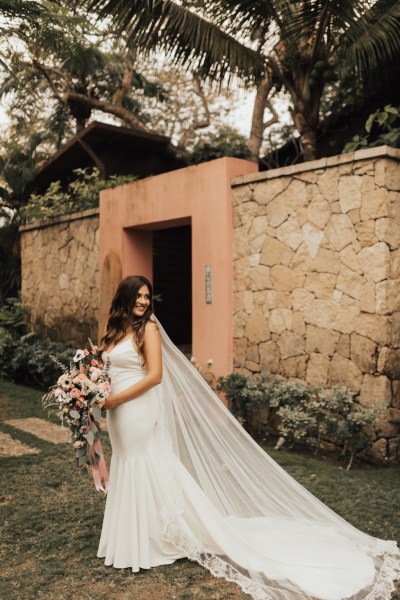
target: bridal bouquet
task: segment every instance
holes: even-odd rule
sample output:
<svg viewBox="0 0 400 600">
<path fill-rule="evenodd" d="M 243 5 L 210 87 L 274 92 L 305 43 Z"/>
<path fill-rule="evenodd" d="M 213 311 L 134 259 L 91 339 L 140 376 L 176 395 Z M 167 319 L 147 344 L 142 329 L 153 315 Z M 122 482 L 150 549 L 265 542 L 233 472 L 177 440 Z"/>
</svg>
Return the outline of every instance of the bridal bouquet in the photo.
<svg viewBox="0 0 400 600">
<path fill-rule="evenodd" d="M 90 349 L 78 349 L 68 368 L 60 362 L 53 356 L 49 356 L 63 371 L 56 384 L 52 386 L 42 399 L 43 407 L 50 413 L 58 414 L 63 425 L 67 424 L 71 431 L 71 441 L 75 454 L 76 466 L 81 468 L 84 473 L 89 469 L 92 473 L 97 490 L 103 490 L 106 494 L 108 487 L 108 472 L 101 447 L 100 436 L 101 429 L 99 421 L 101 414 L 101 408 L 100 403 L 106 399 L 110 392 L 110 382 L 108 374 L 109 358 L 104 365 L 98 349 L 89 338 Z"/>
</svg>

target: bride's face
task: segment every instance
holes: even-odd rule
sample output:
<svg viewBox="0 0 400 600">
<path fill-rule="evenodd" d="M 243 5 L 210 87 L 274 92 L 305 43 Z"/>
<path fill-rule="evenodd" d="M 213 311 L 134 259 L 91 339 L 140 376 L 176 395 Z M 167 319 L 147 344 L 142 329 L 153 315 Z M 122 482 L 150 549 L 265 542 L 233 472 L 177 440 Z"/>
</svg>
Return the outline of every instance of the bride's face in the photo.
<svg viewBox="0 0 400 600">
<path fill-rule="evenodd" d="M 147 285 L 143 285 L 139 290 L 137 294 L 136 301 L 133 307 L 132 312 L 135 316 L 141 317 L 146 311 L 150 304 L 150 293 L 149 289 Z"/>
</svg>

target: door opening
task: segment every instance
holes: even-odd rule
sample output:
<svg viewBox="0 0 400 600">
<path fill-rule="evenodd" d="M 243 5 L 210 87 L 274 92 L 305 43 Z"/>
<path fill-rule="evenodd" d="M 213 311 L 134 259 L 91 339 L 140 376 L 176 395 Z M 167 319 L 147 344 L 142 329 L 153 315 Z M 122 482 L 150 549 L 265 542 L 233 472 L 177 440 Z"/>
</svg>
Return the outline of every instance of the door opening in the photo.
<svg viewBox="0 0 400 600">
<path fill-rule="evenodd" d="M 161 323 L 172 340 L 186 355 L 190 356 L 192 351 L 192 277 L 191 266 L 192 262 L 191 241 L 191 225 L 185 225 L 165 229 L 153 230 L 153 275 L 154 295 L 161 297 L 154 302 L 155 312 Z"/>
</svg>

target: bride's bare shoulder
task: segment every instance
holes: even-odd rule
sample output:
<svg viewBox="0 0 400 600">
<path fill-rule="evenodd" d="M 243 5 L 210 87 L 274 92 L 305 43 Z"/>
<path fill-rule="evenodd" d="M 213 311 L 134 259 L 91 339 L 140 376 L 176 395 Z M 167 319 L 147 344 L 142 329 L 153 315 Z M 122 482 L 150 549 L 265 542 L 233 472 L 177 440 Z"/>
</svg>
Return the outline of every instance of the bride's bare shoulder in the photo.
<svg viewBox="0 0 400 600">
<path fill-rule="evenodd" d="M 159 330 L 157 323 L 151 320 L 148 320 L 145 326 L 145 335 L 149 332 L 155 332 Z"/>
</svg>

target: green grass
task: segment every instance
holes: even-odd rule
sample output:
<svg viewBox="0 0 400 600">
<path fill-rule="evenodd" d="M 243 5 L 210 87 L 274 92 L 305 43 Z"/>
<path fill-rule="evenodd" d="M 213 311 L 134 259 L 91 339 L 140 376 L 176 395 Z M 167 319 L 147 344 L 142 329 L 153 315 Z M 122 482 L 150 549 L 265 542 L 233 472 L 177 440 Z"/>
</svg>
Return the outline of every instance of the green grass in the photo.
<svg viewBox="0 0 400 600">
<path fill-rule="evenodd" d="M 212 577 L 207 570 L 188 560 L 182 559 L 171 565 L 133 574 L 129 569 L 120 570 L 104 566 L 102 559 L 96 558 L 105 500 L 103 494 L 96 492 L 90 479 L 83 477 L 73 468 L 71 447 L 48 443 L 4 424 L 4 419 L 20 417 L 45 417 L 41 407 L 40 392 L 2 381 L 0 400 L 0 430 L 11 434 L 25 443 L 40 449 L 40 454 L 0 459 L 1 484 L 0 493 L 0 521 L 1 525 L 0 550 L 0 599 L 27 600 L 45 598 L 51 600 L 200 600 L 247 600 L 250 596 L 244 594 L 236 585 Z M 370 467 L 357 468 L 348 472 L 334 464 L 289 452 L 268 449 L 269 454 L 301 483 L 328 505 L 358 528 L 380 538 L 400 540 L 399 520 L 400 468 L 379 469 Z M 109 463 L 110 447 L 103 435 L 106 458 Z M 399 592 L 393 596 L 393 600 L 400 600 Z"/>
</svg>

